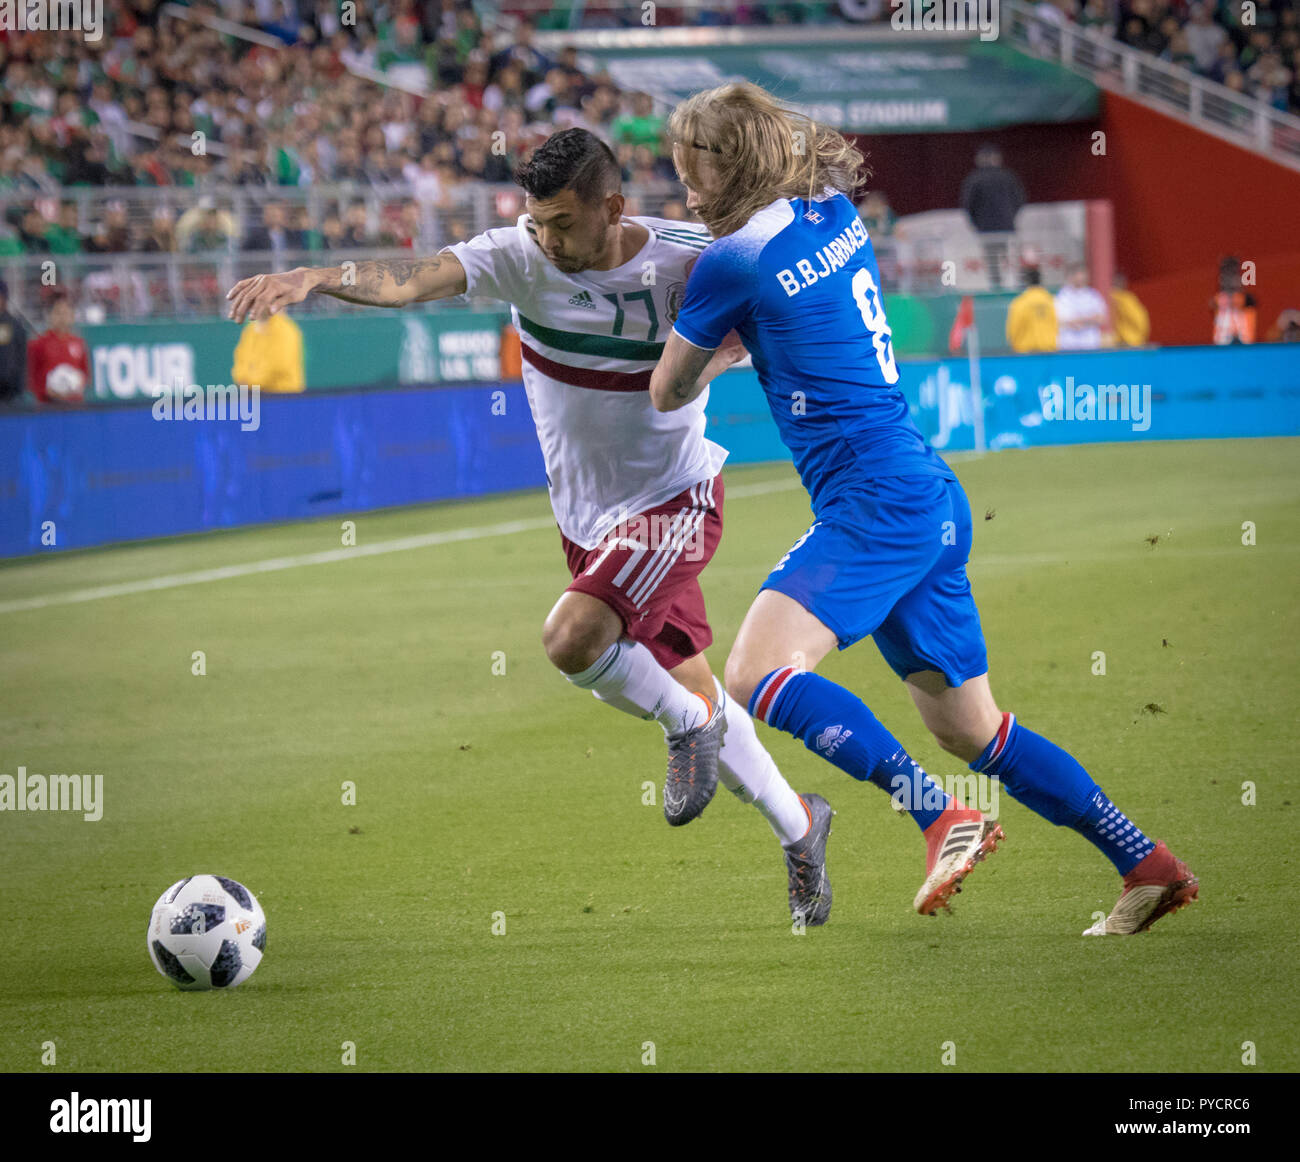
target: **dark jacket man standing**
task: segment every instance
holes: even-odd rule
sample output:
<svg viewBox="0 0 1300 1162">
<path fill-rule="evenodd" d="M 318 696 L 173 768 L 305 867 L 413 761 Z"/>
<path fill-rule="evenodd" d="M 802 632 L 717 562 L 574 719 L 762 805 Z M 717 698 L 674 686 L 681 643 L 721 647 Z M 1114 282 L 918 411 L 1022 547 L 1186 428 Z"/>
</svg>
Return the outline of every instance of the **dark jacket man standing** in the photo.
<svg viewBox="0 0 1300 1162">
<path fill-rule="evenodd" d="M 21 319 L 9 310 L 7 284 L 0 279 L 0 403 L 15 403 L 21 400 L 25 392 L 27 367 L 27 340 L 25 327 Z"/>
</svg>

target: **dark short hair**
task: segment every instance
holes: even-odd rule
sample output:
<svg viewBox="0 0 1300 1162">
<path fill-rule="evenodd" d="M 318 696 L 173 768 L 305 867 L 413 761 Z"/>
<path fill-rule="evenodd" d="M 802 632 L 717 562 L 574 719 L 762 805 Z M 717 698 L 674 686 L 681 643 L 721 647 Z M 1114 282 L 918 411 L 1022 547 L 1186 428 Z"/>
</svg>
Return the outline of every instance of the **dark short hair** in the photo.
<svg viewBox="0 0 1300 1162">
<path fill-rule="evenodd" d="M 539 200 L 549 199 L 564 190 L 571 190 L 580 201 L 590 204 L 611 193 L 617 192 L 621 185 L 621 170 L 613 153 L 607 145 L 586 129 L 572 128 L 554 134 L 533 152 L 529 159 L 518 166 L 514 173 L 514 180 L 526 193 Z"/>
</svg>

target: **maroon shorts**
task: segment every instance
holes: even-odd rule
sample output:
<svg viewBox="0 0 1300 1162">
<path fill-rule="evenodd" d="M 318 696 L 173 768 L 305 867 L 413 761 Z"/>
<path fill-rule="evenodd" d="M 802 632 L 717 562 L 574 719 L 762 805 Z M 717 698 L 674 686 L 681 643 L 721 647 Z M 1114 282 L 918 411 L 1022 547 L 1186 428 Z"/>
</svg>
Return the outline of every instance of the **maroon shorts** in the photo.
<svg viewBox="0 0 1300 1162">
<path fill-rule="evenodd" d="M 670 500 L 620 522 L 594 549 L 585 549 L 562 536 L 568 567 L 574 579 L 567 590 L 590 594 L 605 603 L 621 617 L 626 636 L 645 645 L 661 665 L 670 670 L 705 649 L 713 642 L 698 576 L 716 550 L 722 531 L 723 481 L 721 475 L 694 485 Z"/>
</svg>

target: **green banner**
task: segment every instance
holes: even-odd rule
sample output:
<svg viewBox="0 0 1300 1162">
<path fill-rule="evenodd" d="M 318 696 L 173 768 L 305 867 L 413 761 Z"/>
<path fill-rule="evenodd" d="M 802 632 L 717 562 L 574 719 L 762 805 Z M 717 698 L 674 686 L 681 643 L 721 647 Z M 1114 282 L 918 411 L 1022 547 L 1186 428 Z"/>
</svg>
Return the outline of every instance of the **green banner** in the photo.
<svg viewBox="0 0 1300 1162">
<path fill-rule="evenodd" d="M 425 313 L 389 311 L 296 320 L 303 331 L 305 380 L 308 391 L 385 385 L 496 381 L 501 378 L 500 336 L 509 315 L 503 310 L 455 310 Z M 226 320 L 193 321 L 85 326 L 81 332 L 91 349 L 93 388 L 87 395 L 90 402 L 107 403 L 152 398 L 161 386 L 232 383 L 233 353 L 242 328 Z M 961 295 L 922 297 L 897 293 L 885 297 L 895 352 L 901 356 L 943 355 Z M 991 354 L 1006 350 L 1004 327 L 1009 294 L 975 295 L 975 315 L 983 352 Z"/>
<path fill-rule="evenodd" d="M 1100 93 L 1095 85 L 1053 63 L 1029 57 L 999 43 L 908 35 L 897 40 L 788 46 L 675 46 L 663 49 L 594 47 L 584 50 L 606 67 L 615 83 L 624 89 L 644 90 L 673 105 L 695 91 L 742 79 L 756 82 L 824 124 L 851 133 L 900 133 L 981 130 L 1024 123 L 1077 121 L 1097 116 Z"/>
<path fill-rule="evenodd" d="M 885 295 L 885 306 L 895 353 L 901 357 L 944 356 L 948 354 L 948 340 L 962 296 L 955 294 L 923 297 L 899 293 Z M 973 295 L 975 329 L 979 332 L 979 350 L 984 356 L 1009 352 L 1005 331 L 1007 310 L 1015 294 L 1008 292 Z"/>
<path fill-rule="evenodd" d="M 504 310 L 449 310 L 437 312 L 379 311 L 365 314 L 294 318 L 303 333 L 304 371 L 307 391 L 387 384 L 492 381 L 500 379 L 500 334 L 508 315 Z M 93 402 L 113 402 L 152 397 L 160 387 L 171 387 L 179 378 L 185 386 L 232 383 L 233 355 L 242 327 L 225 319 L 134 324 L 109 324 L 81 328 L 91 351 L 93 387 L 87 398 Z"/>
</svg>

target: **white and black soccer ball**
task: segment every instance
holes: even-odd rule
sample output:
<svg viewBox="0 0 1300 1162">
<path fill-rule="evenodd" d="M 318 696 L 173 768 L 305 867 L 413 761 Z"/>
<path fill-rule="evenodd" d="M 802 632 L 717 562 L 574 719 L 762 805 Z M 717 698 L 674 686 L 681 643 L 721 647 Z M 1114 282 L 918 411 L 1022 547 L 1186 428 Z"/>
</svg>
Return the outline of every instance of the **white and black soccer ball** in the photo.
<svg viewBox="0 0 1300 1162">
<path fill-rule="evenodd" d="M 149 954 L 157 970 L 183 990 L 230 989 L 246 981 L 259 964 L 265 948 L 266 926 L 264 913 L 253 894 L 239 882 L 222 876 L 200 875 L 180 880 L 165 891 L 152 910 L 147 936 Z"/>
<path fill-rule="evenodd" d="M 81 370 L 71 365 L 65 363 L 58 365 L 49 372 L 46 379 L 46 389 L 49 395 L 57 399 L 67 399 L 81 396 L 85 386 L 85 377 Z"/>
</svg>

